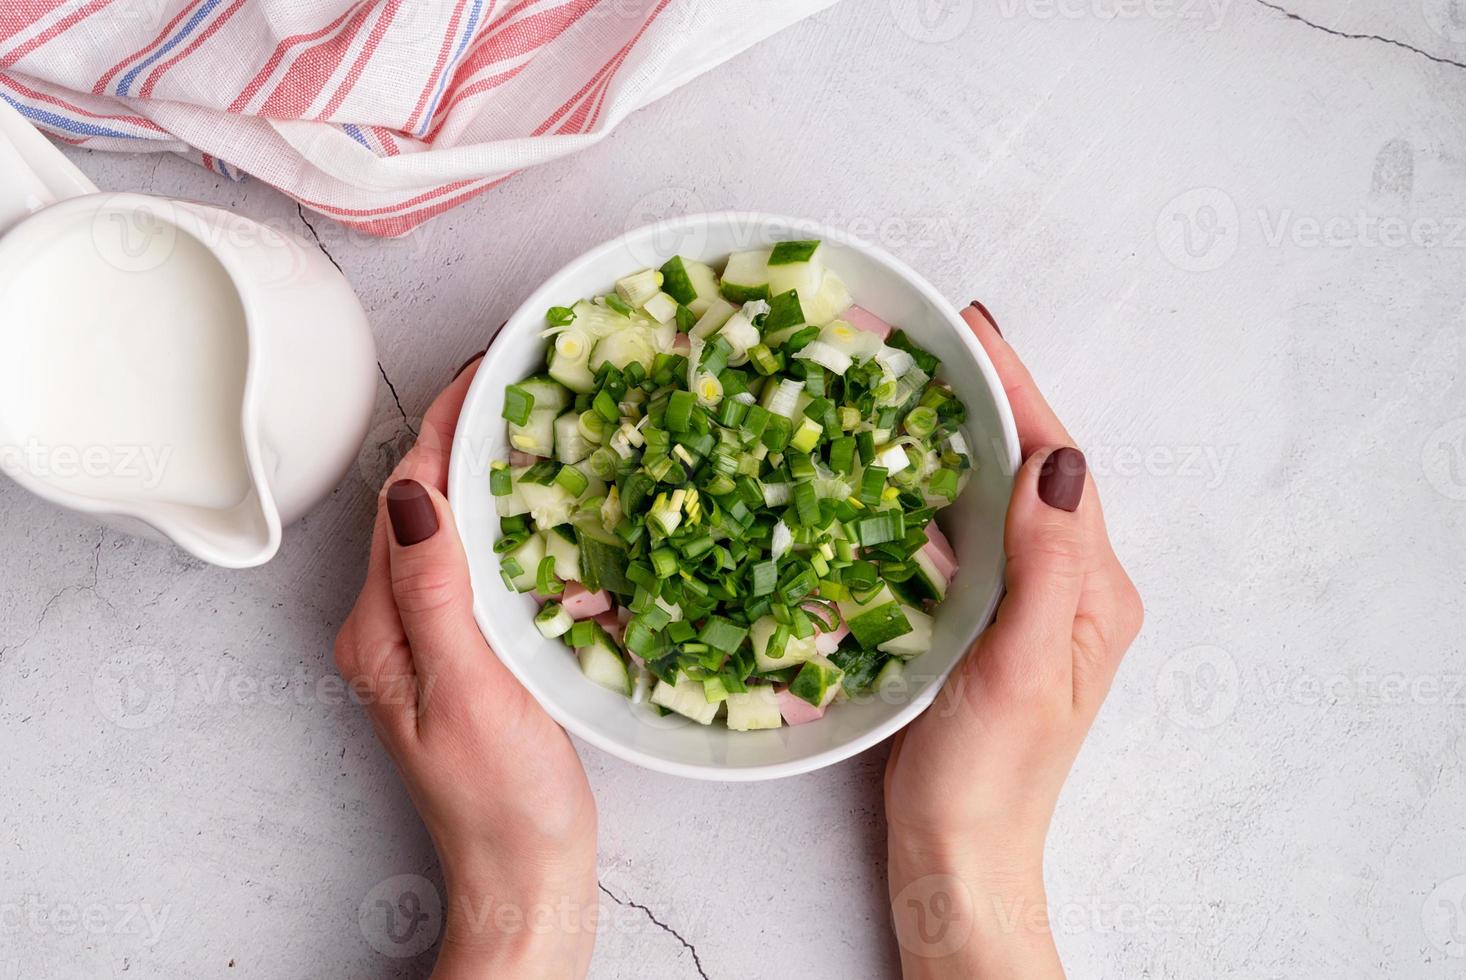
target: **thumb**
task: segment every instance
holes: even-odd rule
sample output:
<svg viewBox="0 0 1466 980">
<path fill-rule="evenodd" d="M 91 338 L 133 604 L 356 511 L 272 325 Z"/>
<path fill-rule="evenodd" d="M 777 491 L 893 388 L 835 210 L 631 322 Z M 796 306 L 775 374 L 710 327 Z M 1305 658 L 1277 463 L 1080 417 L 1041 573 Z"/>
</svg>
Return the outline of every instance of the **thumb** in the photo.
<svg viewBox="0 0 1466 980">
<path fill-rule="evenodd" d="M 985 640 L 998 643 L 1018 657 L 1034 659 L 1028 666 L 1044 676 L 1055 670 L 1072 670 L 1072 639 L 1075 618 L 1091 558 L 1097 546 L 1081 508 L 1086 488 L 1087 467 L 1084 455 L 1077 448 L 1065 447 L 1034 452 L 1019 471 L 1014 487 L 1005 528 L 1006 575 L 1007 593 Z"/>
<path fill-rule="evenodd" d="M 431 683 L 441 674 L 476 670 L 497 659 L 490 654 L 472 612 L 472 593 L 466 557 L 446 500 L 436 489 L 412 479 L 401 479 L 392 483 L 384 493 L 390 526 L 389 555 L 392 590 L 417 673 Z"/>
</svg>

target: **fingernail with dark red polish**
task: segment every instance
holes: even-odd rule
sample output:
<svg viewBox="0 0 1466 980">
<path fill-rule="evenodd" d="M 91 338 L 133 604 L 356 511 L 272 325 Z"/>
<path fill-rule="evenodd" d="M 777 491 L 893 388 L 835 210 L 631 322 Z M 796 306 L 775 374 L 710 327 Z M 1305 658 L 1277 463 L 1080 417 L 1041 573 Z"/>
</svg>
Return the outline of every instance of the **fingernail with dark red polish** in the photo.
<svg viewBox="0 0 1466 980">
<path fill-rule="evenodd" d="M 993 316 L 980 301 L 975 300 L 970 303 L 970 306 L 978 311 L 989 323 L 998 334 L 1002 337 L 1002 332 Z"/>
<path fill-rule="evenodd" d="M 1072 447 L 1064 447 L 1054 451 L 1044 461 L 1037 481 L 1037 491 L 1040 498 L 1047 505 L 1068 512 L 1074 512 L 1080 504 L 1083 494 L 1087 469 L 1086 461 L 1082 452 Z"/>
<path fill-rule="evenodd" d="M 437 531 L 439 526 L 434 504 L 423 485 L 414 480 L 404 479 L 393 483 L 387 490 L 388 514 L 395 538 L 400 546 L 411 546 L 431 538 Z"/>
<path fill-rule="evenodd" d="M 466 370 L 486 354 L 488 348 L 475 354 L 461 365 L 453 375 L 454 380 L 461 376 Z"/>
</svg>

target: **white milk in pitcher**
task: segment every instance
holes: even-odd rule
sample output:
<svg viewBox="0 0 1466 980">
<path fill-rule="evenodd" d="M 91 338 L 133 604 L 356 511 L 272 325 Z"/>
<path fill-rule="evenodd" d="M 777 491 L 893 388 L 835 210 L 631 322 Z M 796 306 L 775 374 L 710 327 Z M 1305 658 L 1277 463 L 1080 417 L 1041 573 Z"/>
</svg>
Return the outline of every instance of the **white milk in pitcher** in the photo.
<svg viewBox="0 0 1466 980">
<path fill-rule="evenodd" d="M 71 492 L 106 500 L 167 503 L 229 510 L 244 501 L 251 489 L 242 439 L 241 416 L 248 347 L 244 310 L 228 274 L 203 244 L 179 230 L 134 247 L 139 230 L 122 219 L 94 222 L 90 232 L 53 238 L 13 281 L 4 321 L 0 323 L 0 451 L 4 464 Z"/>
</svg>

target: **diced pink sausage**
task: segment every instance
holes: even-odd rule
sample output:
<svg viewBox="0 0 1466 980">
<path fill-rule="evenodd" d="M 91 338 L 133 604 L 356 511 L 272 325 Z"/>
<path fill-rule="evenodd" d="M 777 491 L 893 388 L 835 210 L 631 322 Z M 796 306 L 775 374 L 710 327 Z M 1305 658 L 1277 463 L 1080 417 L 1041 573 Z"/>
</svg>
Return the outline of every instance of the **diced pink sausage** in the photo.
<svg viewBox="0 0 1466 980">
<path fill-rule="evenodd" d="M 781 715 L 789 725 L 794 726 L 809 723 L 821 719 L 825 713 L 825 709 L 815 707 L 791 693 L 786 689 L 781 689 L 777 691 L 776 697 Z"/>
<path fill-rule="evenodd" d="M 932 562 L 938 572 L 950 583 L 958 567 L 956 556 L 948 540 L 935 522 L 931 521 L 926 528 L 927 543 L 920 549 Z"/>
<path fill-rule="evenodd" d="M 852 306 L 839 316 L 858 329 L 875 334 L 883 341 L 887 339 L 893 330 L 892 326 L 868 311 L 856 306 Z"/>
<path fill-rule="evenodd" d="M 612 607 L 611 597 L 604 591 L 589 592 L 578 582 L 567 582 L 561 601 L 563 608 L 576 620 L 590 619 L 609 612 Z"/>
<path fill-rule="evenodd" d="M 615 610 L 607 610 L 596 615 L 594 619 L 601 627 L 619 643 L 622 639 L 624 627 Z"/>
<path fill-rule="evenodd" d="M 512 467 L 522 467 L 531 466 L 543 460 L 545 457 L 524 453 L 518 450 L 511 449 L 509 453 L 509 462 Z"/>
<path fill-rule="evenodd" d="M 689 335 L 685 333 L 679 332 L 675 334 L 674 341 L 672 345 L 672 353 L 679 354 L 686 356 L 690 353 L 691 348 Z"/>
<path fill-rule="evenodd" d="M 815 639 L 815 647 L 818 653 L 823 656 L 828 656 L 837 650 L 841 641 L 850 634 L 849 628 L 842 620 L 835 630 L 828 632 L 817 632 Z"/>
</svg>

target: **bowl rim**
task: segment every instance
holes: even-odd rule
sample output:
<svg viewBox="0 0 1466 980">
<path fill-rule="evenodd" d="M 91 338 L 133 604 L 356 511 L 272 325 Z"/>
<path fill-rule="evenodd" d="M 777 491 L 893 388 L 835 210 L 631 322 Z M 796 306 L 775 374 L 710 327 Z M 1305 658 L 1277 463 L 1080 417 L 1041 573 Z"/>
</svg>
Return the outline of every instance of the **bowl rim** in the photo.
<svg viewBox="0 0 1466 980">
<path fill-rule="evenodd" d="M 686 226 L 728 223 L 760 230 L 772 227 L 808 236 L 861 252 L 911 285 L 947 322 L 974 359 L 992 395 L 998 415 L 1009 474 L 1016 474 L 1021 462 L 1020 445 L 1011 406 L 994 364 L 951 302 L 915 269 L 875 244 L 817 221 L 755 211 L 726 210 L 688 214 L 644 224 L 589 249 L 564 264 L 524 299 L 492 337 L 481 364 L 495 356 L 494 342 L 527 314 L 544 308 L 558 281 L 641 238 Z M 860 735 L 802 759 L 735 767 L 668 761 L 602 735 L 541 695 L 540 686 L 510 658 L 500 656 L 492 641 L 489 610 L 474 591 L 472 612 L 481 632 L 498 659 L 563 729 L 608 754 L 646 769 L 685 778 L 719 782 L 754 782 L 801 775 L 838 763 L 876 745 L 903 729 L 928 708 L 963 657 L 959 656 L 931 679 L 924 689 L 887 720 Z M 488 388 L 488 372 L 478 370 L 460 408 L 460 420 L 475 413 Z M 449 505 L 467 490 L 464 453 L 450 456 Z M 998 583 L 978 620 L 978 637 L 990 624 L 1003 592 L 1001 585 L 1006 559 L 999 555 Z M 454 521 L 461 538 L 468 539 L 459 507 L 454 507 Z"/>
</svg>

